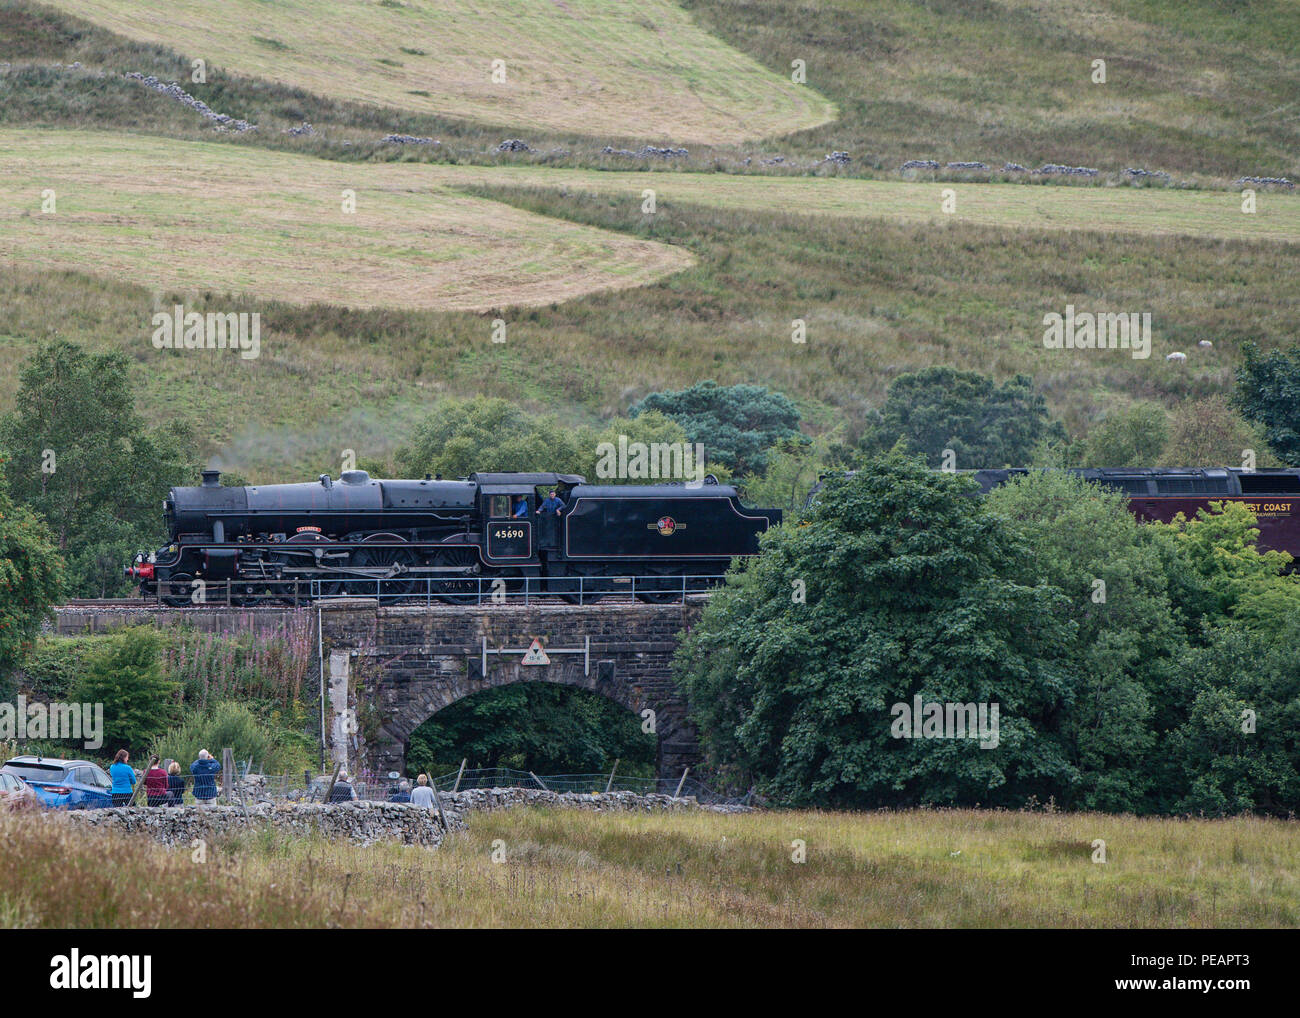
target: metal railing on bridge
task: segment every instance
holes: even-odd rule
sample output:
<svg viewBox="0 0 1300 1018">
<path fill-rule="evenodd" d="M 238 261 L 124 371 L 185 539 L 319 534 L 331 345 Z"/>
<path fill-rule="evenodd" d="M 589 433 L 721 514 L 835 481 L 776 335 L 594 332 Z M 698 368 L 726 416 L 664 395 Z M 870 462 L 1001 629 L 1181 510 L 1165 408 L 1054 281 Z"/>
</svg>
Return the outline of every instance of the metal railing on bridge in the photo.
<svg viewBox="0 0 1300 1018">
<path fill-rule="evenodd" d="M 374 600 L 381 604 L 462 604 L 467 605 L 525 603 L 559 600 L 579 605 L 611 601 L 642 601 L 665 604 L 684 603 L 688 597 L 705 595 L 725 580 L 724 574 L 527 577 L 424 577 L 287 580 L 192 580 L 159 582 L 149 600 L 177 607 L 261 606 L 298 606 L 311 603 L 361 599 Z"/>
</svg>

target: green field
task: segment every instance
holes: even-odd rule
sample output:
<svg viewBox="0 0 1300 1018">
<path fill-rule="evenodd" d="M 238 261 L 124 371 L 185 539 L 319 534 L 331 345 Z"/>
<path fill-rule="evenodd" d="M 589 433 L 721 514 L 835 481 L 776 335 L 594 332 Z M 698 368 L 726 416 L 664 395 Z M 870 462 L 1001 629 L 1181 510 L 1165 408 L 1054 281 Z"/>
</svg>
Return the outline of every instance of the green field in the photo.
<svg viewBox="0 0 1300 1018">
<path fill-rule="evenodd" d="M 54 6 L 128 37 L 163 46 L 224 69 L 342 99 L 520 127 L 637 137 L 650 141 L 732 143 L 813 128 L 834 118 L 834 107 L 812 89 L 794 84 L 700 29 L 678 5 L 664 0 L 612 4 L 601 0 L 512 0 L 509 4 L 469 0 L 241 0 L 60 0 Z M 494 60 L 504 69 L 504 81 L 493 80 Z"/>
<path fill-rule="evenodd" d="M 791 394 L 814 432 L 843 423 L 851 435 L 896 374 L 938 362 L 1001 377 L 1028 371 L 1070 429 L 1081 435 L 1101 413 L 1140 398 L 1175 404 L 1227 388 L 1243 342 L 1280 346 L 1300 333 L 1300 197 L 1262 193 L 1256 215 L 1241 214 L 1239 197 L 1221 192 L 961 185 L 954 215 L 942 215 L 937 184 L 676 174 L 659 178 L 531 168 L 334 163 L 232 145 L 180 143 L 127 134 L 5 131 L 0 142 L 25 171 L 2 186 L 8 248 L 0 274 L 0 407 L 12 398 L 21 361 L 56 321 L 60 335 L 92 346 L 124 349 L 141 364 L 140 408 L 152 419 L 186 418 L 200 424 L 204 454 L 254 480 L 294 479 L 336 468 L 340 449 L 351 448 L 373 465 L 387 457 L 438 397 L 484 393 L 587 424 L 618 413 L 649 392 L 713 378 L 724 384 L 759 381 Z M 211 310 L 261 310 L 263 355 L 253 362 L 155 351 L 149 343 L 149 312 L 174 300 Z M 1066 306 L 1152 313 L 1153 356 L 1042 349 L 1042 317 Z M 39 215 L 42 180 L 56 185 L 59 213 Z M 343 186 L 358 192 L 357 223 L 338 211 Z M 500 313 L 509 323 L 509 342 L 491 343 L 491 320 Z M 640 211 L 646 182 L 659 184 L 654 215 Z M 807 322 L 809 342 L 789 342 L 794 319 Z M 1186 365 L 1164 362 L 1172 349 L 1189 352 Z M 142 176 L 139 166 L 166 167 L 166 174 Z"/>
<path fill-rule="evenodd" d="M 560 301 L 607 286 L 639 286 L 692 263 L 686 251 L 545 218 L 452 191 L 405 165 L 359 167 L 244 147 L 175 142 L 141 136 L 40 131 L 0 131 L 0 157 L 8 171 L 0 186 L 0 227 L 6 235 L 5 262 L 41 270 L 79 270 L 135 283 L 159 294 L 169 290 L 230 292 L 243 297 L 299 303 L 326 302 L 345 306 L 476 310 Z M 55 212 L 41 213 L 45 191 L 54 191 Z M 344 212 L 345 191 L 355 196 L 355 212 Z"/>
<path fill-rule="evenodd" d="M 962 810 L 893 813 L 617 814 L 523 809 L 468 816 L 469 828 L 434 850 L 393 845 L 366 847 L 252 832 L 209 846 L 206 863 L 192 863 L 189 847 L 173 852 L 143 840 L 69 828 L 68 823 L 0 815 L 6 850 L 0 857 L 0 925 L 18 927 L 174 928 L 357 927 L 929 927 L 1182 928 L 1293 927 L 1300 923 L 1300 884 L 1295 871 L 1300 832 L 1295 822 L 1242 818 L 1212 821 Z M 504 843 L 505 863 L 491 861 L 496 839 Z M 803 842 L 805 861 L 794 863 L 795 841 Z"/>
</svg>

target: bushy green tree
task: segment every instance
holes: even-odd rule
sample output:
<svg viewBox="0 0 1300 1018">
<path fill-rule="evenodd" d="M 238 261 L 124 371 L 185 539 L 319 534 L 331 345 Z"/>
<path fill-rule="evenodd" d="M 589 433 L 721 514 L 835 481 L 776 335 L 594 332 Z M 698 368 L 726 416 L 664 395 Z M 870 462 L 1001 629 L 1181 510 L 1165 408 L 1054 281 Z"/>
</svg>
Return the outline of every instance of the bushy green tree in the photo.
<svg viewBox="0 0 1300 1018">
<path fill-rule="evenodd" d="M 714 596 L 677 652 L 676 667 L 712 761 L 734 785 L 754 781 L 775 798 L 789 803 L 855 807 L 933 803 L 1019 804 L 1071 780 L 1072 768 L 1049 722 L 1061 709 L 1067 689 L 1058 649 L 1071 645 L 1076 627 L 1059 592 L 1010 579 L 1027 546 L 1004 518 L 988 512 L 968 478 L 929 471 L 921 461 L 894 453 L 873 460 L 854 478 L 830 480 L 805 521 L 768 532 L 763 551 Z M 901 739 L 893 736 L 894 704 L 911 704 L 918 693 L 924 702 L 999 704 L 999 747 L 985 750 L 976 739 Z"/>
<path fill-rule="evenodd" d="M 770 449 L 782 440 L 799 435 L 800 413 L 787 396 L 760 385 L 744 384 L 721 386 L 709 379 L 684 390 L 652 393 L 631 407 L 628 415 L 634 418 L 651 411 L 657 411 L 681 424 L 689 441 L 703 443 L 707 458 L 723 465 L 738 474 L 761 474 L 766 470 Z"/>
<path fill-rule="evenodd" d="M 120 570 L 136 550 L 159 543 L 164 536 L 160 504 L 170 486 L 191 483 L 197 474 L 191 429 L 177 421 L 148 430 L 136 411 L 128 359 L 121 353 L 90 354 L 75 344 L 60 340 L 41 346 L 23 367 L 15 411 L 0 421 L 0 442 L 11 454 L 9 474 L 14 500 L 38 512 L 50 524 L 58 549 L 68 557 L 68 591 L 75 596 L 105 596 L 129 590 Z"/>
<path fill-rule="evenodd" d="M 588 442 L 583 429 L 561 424 L 555 417 L 534 417 L 504 399 L 477 397 L 466 400 L 445 400 L 414 431 L 409 442 L 395 454 L 397 465 L 403 476 L 441 475 L 449 480 L 476 472 L 541 471 L 572 472 L 586 460 Z"/>
<path fill-rule="evenodd" d="M 1223 815 L 1254 810 L 1292 816 L 1300 802 L 1300 649 L 1300 616 L 1292 614 L 1283 630 L 1267 635 L 1235 624 L 1211 629 L 1207 645 L 1188 649 L 1179 665 L 1188 705 L 1182 722 L 1171 732 L 1165 746 L 1165 756 L 1176 777 L 1168 783 L 1175 792 L 1167 806 L 1172 812 Z"/>
<path fill-rule="evenodd" d="M 1164 409 L 1154 404 L 1139 403 L 1125 409 L 1112 412 L 1087 431 L 1082 444 L 1081 465 L 1087 467 L 1154 467 L 1162 465 L 1162 455 L 1169 441 L 1168 415 Z"/>
<path fill-rule="evenodd" d="M 1047 722 L 1061 738 L 1077 777 L 1072 787 L 1062 786 L 1055 797 L 1061 805 L 1103 810 L 1141 809 L 1154 790 L 1157 775 L 1151 766 L 1158 741 L 1158 720 L 1165 694 L 1187 642 L 1180 615 L 1170 598 L 1167 572 L 1152 530 L 1139 525 L 1128 509 L 1126 495 L 1061 472 L 1037 472 L 994 489 L 988 496 L 988 510 L 1006 517 L 1029 544 L 1030 554 L 1019 560 L 1015 577 L 1024 584 L 1046 583 L 1064 594 L 1076 627 L 1064 654 L 1063 670 L 1068 679 L 1060 713 Z"/>
<path fill-rule="evenodd" d="M 1247 419 L 1262 425 L 1266 439 L 1280 458 L 1288 465 L 1300 465 L 1300 344 L 1285 351 L 1274 350 L 1265 355 L 1253 344 L 1246 344 L 1243 349 L 1243 361 L 1236 373 L 1238 386 L 1235 396 L 1237 405 Z"/>
<path fill-rule="evenodd" d="M 8 492 L 4 459 L 0 457 L 0 676 L 5 676 L 24 656 L 39 633 L 41 622 L 49 616 L 50 605 L 58 601 L 63 591 L 63 565 L 49 530 L 44 521 L 27 508 L 15 505 Z"/>
<path fill-rule="evenodd" d="M 160 636 L 152 628 L 140 627 L 125 630 L 89 661 L 85 673 L 75 687 L 74 696 L 78 702 L 104 704 L 104 744 L 110 754 L 124 747 L 137 756 L 174 720 L 176 713 L 175 696 L 176 684 L 163 676 L 160 661 Z"/>
<path fill-rule="evenodd" d="M 1032 461 L 1036 448 L 1047 438 L 1065 439 L 1062 425 L 1050 420 L 1045 400 L 1033 390 L 1031 379 L 1021 374 L 1001 385 L 978 373 L 940 366 L 898 376 L 890 384 L 877 421 L 863 436 L 862 449 L 869 454 L 884 452 L 903 440 L 908 451 L 923 455 L 930 467 L 944 467 L 944 450 L 953 450 L 956 469 L 975 469 L 1025 465 Z"/>
</svg>

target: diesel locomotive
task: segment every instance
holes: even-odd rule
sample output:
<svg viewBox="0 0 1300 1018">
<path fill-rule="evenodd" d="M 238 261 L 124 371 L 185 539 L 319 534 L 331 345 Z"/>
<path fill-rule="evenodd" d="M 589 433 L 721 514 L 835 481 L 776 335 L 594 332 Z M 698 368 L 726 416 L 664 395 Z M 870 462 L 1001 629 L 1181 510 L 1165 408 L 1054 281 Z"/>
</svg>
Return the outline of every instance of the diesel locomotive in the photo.
<svg viewBox="0 0 1300 1018">
<path fill-rule="evenodd" d="M 1242 502 L 1256 514 L 1259 533 L 1257 545 L 1261 550 L 1284 550 L 1300 561 L 1300 468 L 1247 470 L 1232 468 L 1073 468 L 1066 471 L 1091 482 L 1120 490 L 1128 496 L 1129 510 L 1140 522 L 1171 522 L 1178 513 L 1193 519 L 1199 509 L 1208 509 L 1211 502 Z M 1030 467 L 961 471 L 974 477 L 984 494 L 1016 477 L 1032 472 Z M 822 487 L 820 480 L 809 495 L 810 502 L 816 498 Z"/>
<path fill-rule="evenodd" d="M 485 592 L 484 578 L 502 579 L 498 587 L 579 598 L 627 590 L 650 602 L 708 588 L 736 557 L 758 554 L 760 534 L 781 521 L 781 510 L 744 507 L 735 488 L 708 477 L 700 484 L 592 485 L 581 476 L 550 473 L 476 473 L 461 479 L 378 480 L 357 469 L 335 478 L 323 473 L 316 482 L 237 487 L 221 485 L 218 471 L 204 471 L 200 486 L 172 488 L 163 506 L 170 543 L 152 554 L 140 553 L 125 571 L 147 597 L 158 593 L 166 603 L 183 605 L 195 600 L 194 589 L 220 584 L 221 600 L 239 604 L 351 594 L 376 596 L 385 601 L 431 597 L 454 603 L 475 600 Z M 542 508 L 543 495 L 554 490 L 562 504 L 558 511 Z"/>
</svg>

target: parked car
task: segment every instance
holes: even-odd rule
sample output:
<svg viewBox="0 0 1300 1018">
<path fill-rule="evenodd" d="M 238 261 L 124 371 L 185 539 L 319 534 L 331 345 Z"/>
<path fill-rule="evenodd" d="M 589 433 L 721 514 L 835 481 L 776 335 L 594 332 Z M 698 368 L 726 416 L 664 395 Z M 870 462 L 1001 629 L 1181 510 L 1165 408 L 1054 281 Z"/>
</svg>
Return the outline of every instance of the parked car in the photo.
<svg viewBox="0 0 1300 1018">
<path fill-rule="evenodd" d="M 0 771 L 0 811 L 11 811 L 39 808 L 40 803 L 34 791 L 21 777 Z"/>
<path fill-rule="evenodd" d="M 21 756 L 8 761 L 0 769 L 0 773 L 18 777 L 31 788 L 42 805 L 48 808 L 75 809 L 104 808 L 112 806 L 112 783 L 108 774 L 97 765 L 88 761 Z"/>
</svg>

